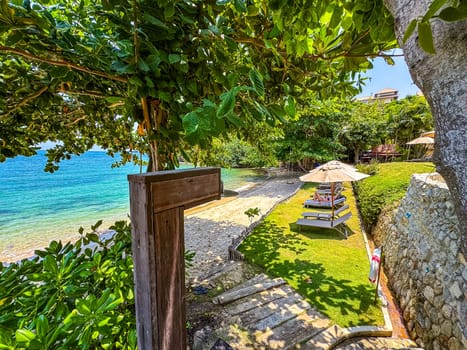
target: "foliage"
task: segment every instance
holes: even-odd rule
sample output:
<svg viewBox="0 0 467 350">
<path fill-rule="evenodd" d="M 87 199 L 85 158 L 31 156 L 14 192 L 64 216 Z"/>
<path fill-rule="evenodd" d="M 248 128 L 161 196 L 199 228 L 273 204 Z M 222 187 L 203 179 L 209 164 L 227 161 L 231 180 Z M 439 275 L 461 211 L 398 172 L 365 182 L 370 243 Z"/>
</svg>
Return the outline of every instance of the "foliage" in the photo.
<svg viewBox="0 0 467 350">
<path fill-rule="evenodd" d="M 378 169 L 376 174 L 361 181 L 355 183 L 355 189 L 358 196 L 359 203 L 362 220 L 365 226 L 370 231 L 375 224 L 382 209 L 387 206 L 393 205 L 399 201 L 405 194 L 411 178 L 412 174 L 431 172 L 435 170 L 433 163 L 391 162 L 393 163 L 382 163 L 377 165 Z M 365 166 L 358 166 L 359 170 L 365 171 Z"/>
<path fill-rule="evenodd" d="M 419 136 L 423 132 L 433 130 L 433 118 L 428 104 L 424 96 L 408 96 L 406 98 L 394 101 L 384 105 L 384 112 L 387 122 L 387 134 L 386 138 L 401 145 L 405 145 L 409 141 Z"/>
<path fill-rule="evenodd" d="M 367 57 L 381 55 L 392 61 L 384 52 L 396 45 L 392 28 L 393 19 L 380 0 L 351 2 L 315 0 L 302 3 L 271 0 L 191 1 L 176 0 L 140 1 L 63 1 L 59 5 L 45 0 L 37 2 L 13 0 L 1 0 L 0 13 L 0 144 L 0 161 L 12 156 L 34 154 L 36 145 L 45 140 L 59 141 L 56 147 L 48 152 L 49 162 L 46 170 L 53 171 L 60 160 L 86 151 L 95 144 L 113 154 L 120 151 L 124 162 L 132 159 L 131 149 L 151 154 L 149 165 L 151 169 L 177 166 L 178 154 L 195 145 L 207 148 L 211 139 L 232 130 L 247 130 L 249 125 L 259 121 L 273 125 L 295 115 L 296 98 L 309 90 L 320 96 L 342 95 L 355 90 L 353 81 L 358 81 L 358 71 L 372 67 Z"/>
<path fill-rule="evenodd" d="M 322 162 L 338 158 L 343 153 L 344 149 L 338 141 L 339 131 L 343 122 L 348 116 L 342 106 L 347 104 L 345 101 L 335 99 L 323 101 L 314 100 L 306 104 L 299 112 L 296 119 L 288 121 L 283 127 L 284 137 L 278 140 L 277 152 L 279 159 L 290 162 L 297 162 L 305 158 L 310 158 Z"/>
<path fill-rule="evenodd" d="M 124 222 L 116 222 L 113 228 L 116 232 L 112 239 L 101 242 L 95 232 L 86 234 L 80 229 L 82 236 L 75 244 L 52 241 L 47 249 L 36 252 L 37 257 L 6 265 L 2 265 L 0 277 L 0 347 L 7 349 L 92 349 L 96 348 L 113 349 L 136 349 L 136 332 L 133 283 L 133 264 L 130 251 L 131 239 L 129 226 Z M 96 230 L 100 222 L 91 229 Z"/>
<path fill-rule="evenodd" d="M 357 163 L 359 158 L 360 152 L 372 147 L 370 146 L 381 144 L 385 137 L 385 132 L 387 127 L 383 112 L 384 105 L 378 103 L 370 104 L 363 103 L 356 101 L 352 107 L 349 118 L 344 125 L 340 137 L 340 141 L 349 150 L 353 151 L 355 164 Z"/>
<path fill-rule="evenodd" d="M 283 277 L 293 288 L 322 313 L 343 327 L 362 325 L 380 325 L 384 322 L 380 307 L 373 304 L 374 288 L 368 281 L 369 264 L 357 213 L 356 203 L 349 184 L 345 184 L 344 194 L 354 216 L 347 223 L 352 233 L 347 240 L 335 230 L 316 228 L 299 228 L 294 223 L 301 215 L 304 200 L 308 198 L 315 188 L 312 184 L 305 184 L 295 196 L 277 206 L 263 222 L 255 228 L 238 249 L 244 254 L 247 260 L 264 268 L 268 274 Z"/>
<path fill-rule="evenodd" d="M 255 216 L 259 216 L 261 212 L 260 208 L 256 207 L 254 208 L 250 208 L 243 213 L 250 219 L 250 225 L 252 221 Z"/>
<path fill-rule="evenodd" d="M 404 44 L 417 29 L 417 39 L 421 48 L 428 53 L 435 55 L 436 51 L 433 40 L 433 35 L 430 21 L 433 19 L 440 19 L 447 22 L 452 22 L 464 20 L 467 18 L 467 2 L 460 0 L 433 0 L 427 11 L 424 15 L 414 19 L 409 24 L 403 38 Z"/>
<path fill-rule="evenodd" d="M 274 166 L 277 162 L 273 153 L 273 148 L 264 141 L 269 137 L 265 134 L 262 140 L 257 138 L 257 143 L 253 145 L 249 142 L 245 140 L 241 140 L 234 136 L 230 136 L 227 140 L 223 139 L 214 139 L 210 148 L 206 150 L 202 150 L 196 158 L 191 155 L 191 159 L 197 159 L 198 162 L 203 165 L 214 166 L 220 166 L 225 168 L 254 167 Z"/>
</svg>

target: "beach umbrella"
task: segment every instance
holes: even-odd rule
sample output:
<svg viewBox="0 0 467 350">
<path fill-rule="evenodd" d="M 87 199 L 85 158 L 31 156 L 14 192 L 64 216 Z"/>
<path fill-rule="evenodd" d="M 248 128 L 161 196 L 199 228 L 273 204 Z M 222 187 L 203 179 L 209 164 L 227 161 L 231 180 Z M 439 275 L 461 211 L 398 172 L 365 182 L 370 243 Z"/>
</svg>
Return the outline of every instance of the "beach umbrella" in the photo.
<svg viewBox="0 0 467 350">
<path fill-rule="evenodd" d="M 409 147 L 407 157 L 408 160 L 410 153 L 410 146 L 419 144 L 428 145 L 434 144 L 434 140 L 432 137 L 428 136 L 421 136 L 417 138 L 406 143 Z M 427 145 L 426 147 L 428 147 Z"/>
<path fill-rule="evenodd" d="M 422 136 L 408 142 L 406 144 L 410 145 L 421 144 L 434 144 L 434 139 L 431 137 L 426 136 Z"/>
<path fill-rule="evenodd" d="M 368 175 L 357 171 L 357 169 L 350 165 L 348 165 L 339 161 L 331 161 L 312 170 L 308 173 L 304 175 L 299 178 L 302 182 L 331 183 L 331 200 L 332 216 L 334 216 L 334 184 L 337 182 L 348 182 L 357 181 L 370 176 Z"/>
</svg>

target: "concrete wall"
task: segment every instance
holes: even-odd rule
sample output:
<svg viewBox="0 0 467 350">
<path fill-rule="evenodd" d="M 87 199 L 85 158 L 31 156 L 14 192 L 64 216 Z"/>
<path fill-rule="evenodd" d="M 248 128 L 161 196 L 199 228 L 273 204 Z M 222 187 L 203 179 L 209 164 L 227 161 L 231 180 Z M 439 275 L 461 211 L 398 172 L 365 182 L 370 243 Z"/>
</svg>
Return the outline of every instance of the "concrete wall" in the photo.
<svg viewBox="0 0 467 350">
<path fill-rule="evenodd" d="M 428 349 L 467 349 L 467 265 L 464 256 L 459 253 L 461 235 L 448 188 L 440 176 L 435 173 L 414 175 L 407 192 L 397 209 L 381 216 L 374 234 L 375 242 L 384 245 L 385 261 L 385 269 L 391 288 L 397 297 L 410 334 L 417 344 Z"/>
</svg>

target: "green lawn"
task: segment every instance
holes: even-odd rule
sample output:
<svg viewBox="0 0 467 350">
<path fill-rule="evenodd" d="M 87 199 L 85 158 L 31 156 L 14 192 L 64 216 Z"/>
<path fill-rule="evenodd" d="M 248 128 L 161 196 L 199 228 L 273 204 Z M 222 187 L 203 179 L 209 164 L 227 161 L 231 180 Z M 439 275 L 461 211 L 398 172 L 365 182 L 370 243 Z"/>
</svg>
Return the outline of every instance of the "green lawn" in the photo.
<svg viewBox="0 0 467 350">
<path fill-rule="evenodd" d="M 369 264 L 356 210 L 356 204 L 349 184 L 345 184 L 345 194 L 353 216 L 347 223 L 353 232 L 346 241 L 337 231 L 302 226 L 301 233 L 294 223 L 301 216 L 303 203 L 313 191 L 313 184 L 305 184 L 295 196 L 278 206 L 252 233 L 238 249 L 246 256 L 247 260 L 264 268 L 270 275 L 283 277 L 296 290 L 321 312 L 343 327 L 359 325 L 384 325 L 381 307 L 373 305 L 375 287 L 368 280 Z"/>
</svg>

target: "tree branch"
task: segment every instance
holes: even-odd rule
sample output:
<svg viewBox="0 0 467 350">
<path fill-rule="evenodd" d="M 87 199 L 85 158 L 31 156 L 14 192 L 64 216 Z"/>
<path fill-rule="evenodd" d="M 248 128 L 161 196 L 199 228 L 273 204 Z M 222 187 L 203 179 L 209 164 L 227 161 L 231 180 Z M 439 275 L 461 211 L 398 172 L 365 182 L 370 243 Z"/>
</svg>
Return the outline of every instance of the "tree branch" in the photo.
<svg viewBox="0 0 467 350">
<path fill-rule="evenodd" d="M 25 98 L 20 102 L 12 109 L 1 115 L 0 116 L 1 117 L 5 117 L 13 113 L 25 105 L 30 101 L 38 97 L 48 90 L 48 86 L 44 86 L 38 91 L 31 95 L 30 95 Z"/>
<path fill-rule="evenodd" d="M 302 57 L 310 59 L 322 59 L 327 61 L 331 61 L 338 58 L 343 57 L 369 57 L 373 58 L 378 57 L 403 57 L 403 54 L 385 54 L 381 52 L 374 53 L 368 54 L 352 54 L 347 52 L 343 52 L 333 56 L 327 56 L 324 54 L 304 54 Z M 246 37 L 238 37 L 233 39 L 238 43 L 250 44 L 263 49 L 267 49 L 265 45 L 261 41 L 256 38 Z M 276 50 L 283 56 L 287 55 L 286 51 L 282 51 Z M 364 36 L 358 39 L 356 43 L 361 40 L 366 34 Z"/>
<path fill-rule="evenodd" d="M 0 50 L 8 53 L 18 55 L 31 60 L 40 62 L 55 66 L 60 66 L 67 67 L 71 69 L 102 77 L 120 82 L 127 83 L 129 79 L 122 77 L 116 76 L 100 71 L 93 70 L 73 63 L 61 60 L 52 60 L 36 56 L 26 51 L 5 46 L 0 46 Z"/>
</svg>

